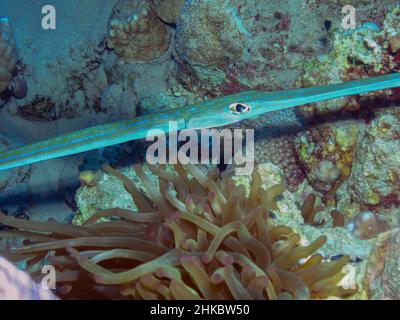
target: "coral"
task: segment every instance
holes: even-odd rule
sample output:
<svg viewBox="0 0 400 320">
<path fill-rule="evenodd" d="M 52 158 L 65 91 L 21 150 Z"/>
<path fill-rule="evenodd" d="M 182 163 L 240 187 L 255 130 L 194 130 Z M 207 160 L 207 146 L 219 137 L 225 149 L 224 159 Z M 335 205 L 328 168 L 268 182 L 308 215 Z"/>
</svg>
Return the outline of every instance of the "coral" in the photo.
<svg viewBox="0 0 400 320">
<path fill-rule="evenodd" d="M 82 185 L 89 187 L 94 187 L 97 183 L 99 178 L 98 173 L 88 170 L 80 173 L 79 177 L 79 181 L 80 179 Z"/>
<path fill-rule="evenodd" d="M 399 36 L 400 20 L 400 7 L 397 6 L 392 10 L 387 13 L 384 23 L 384 28 L 383 28 L 387 37 L 387 38 Z"/>
<path fill-rule="evenodd" d="M 335 261 L 325 262 L 320 254 L 315 253 L 326 241 L 326 236 L 321 236 L 307 246 L 300 245 L 300 236 L 283 225 L 271 227 L 268 223 L 268 212 L 281 187 L 261 188 L 261 176 L 254 170 L 249 195 L 226 174 L 213 170 L 206 173 L 192 165 L 182 166 L 178 164 L 173 172 L 157 167 L 149 166 L 159 183 L 153 184 L 140 165 L 133 168 L 147 190 L 145 194 L 128 178 L 109 166 L 104 166 L 107 173 L 120 179 L 138 207 L 139 212 L 116 208 L 98 212 L 86 221 L 83 226 L 65 225 L 52 220 L 44 223 L 14 219 L 0 213 L 0 223 L 30 231 L 8 231 L 6 236 L 30 239 L 34 244 L 7 250 L 3 254 L 14 261 L 27 259 L 28 269 L 33 272 L 36 263 L 41 261 L 51 250 L 55 252 L 45 258 L 57 268 L 57 281 L 63 285 L 63 295 L 89 294 L 93 297 L 152 299 L 295 299 L 322 298 L 330 296 L 345 296 L 354 293 L 355 289 L 345 289 L 337 285 L 345 275 L 341 270 L 349 261 L 349 257 L 344 256 Z M 96 223 L 97 219 L 118 216 L 118 220 Z"/>
<path fill-rule="evenodd" d="M 282 137 L 257 140 L 256 139 L 254 155 L 257 162 L 262 163 L 270 162 L 279 167 L 283 172 L 285 180 L 289 187 L 291 189 L 296 187 L 304 180 L 305 176 L 299 165 L 294 149 L 294 141 L 293 137 L 287 136 Z"/>
<path fill-rule="evenodd" d="M 397 105 L 399 101 L 398 89 L 366 94 L 359 97 L 342 98 L 305 106 L 298 109 L 299 113 L 306 119 L 309 127 L 308 132 L 302 133 L 296 141 L 296 148 L 301 163 L 305 168 L 308 180 L 314 188 L 325 193 L 325 200 L 334 204 L 333 197 L 341 202 L 340 209 L 347 217 L 352 217 L 364 210 L 372 210 L 378 212 L 383 208 L 387 208 L 399 202 L 398 178 L 399 156 L 397 152 L 399 148 L 396 141 L 398 116 L 397 111 L 378 112 L 378 105 L 388 106 L 390 102 Z M 400 62 L 395 46 L 400 18 L 398 8 L 387 12 L 382 21 L 382 29 L 373 23 L 367 23 L 355 30 L 336 32 L 331 54 L 306 62 L 301 85 L 305 86 L 332 83 L 375 75 L 399 70 Z M 314 125 L 321 117 L 326 124 Z M 355 118 L 354 121 L 337 120 L 349 117 Z M 330 182 L 330 174 L 338 178 Z"/>
<path fill-rule="evenodd" d="M 394 230 L 381 234 L 378 239 L 374 249 L 369 259 L 364 280 L 364 286 L 370 299 L 396 300 L 400 300 L 400 279 L 399 258 L 400 234 L 399 229 L 394 229 Z"/>
<path fill-rule="evenodd" d="M 15 70 L 18 59 L 18 55 L 15 42 L 10 24 L 8 18 L 0 18 L 0 93 L 7 89 L 13 77 L 13 71 Z"/>
<path fill-rule="evenodd" d="M 186 0 L 152 0 L 152 4 L 153 3 L 158 16 L 163 21 L 170 24 L 176 24 L 176 23 L 178 19 L 180 10 L 185 1 Z"/>
<path fill-rule="evenodd" d="M 116 54 L 124 60 L 129 63 L 147 62 L 158 58 L 168 49 L 170 37 L 170 33 L 167 27 L 159 20 L 155 11 L 150 2 L 141 0 L 120 0 L 115 6 L 109 21 L 107 43 L 110 48 L 115 50 Z"/>
<path fill-rule="evenodd" d="M 319 40 L 328 34 L 321 31 L 324 19 L 309 8 L 305 1 L 300 5 L 288 5 L 287 1 L 269 2 L 235 0 L 219 3 L 212 0 L 202 0 L 198 1 L 186 1 L 181 10 L 177 25 L 175 48 L 175 55 L 180 67 L 177 75 L 189 87 L 198 86 L 204 92 L 215 92 L 215 88 L 219 88 L 220 92 L 226 94 L 237 92 L 245 88 L 268 88 L 273 89 L 293 87 L 302 69 L 302 60 L 324 50 L 324 44 Z"/>
<path fill-rule="evenodd" d="M 353 32 L 349 33 L 336 34 L 333 54 L 336 59 L 336 61 L 344 72 L 357 65 L 361 65 L 364 70 L 367 71 L 371 70 L 370 73 L 389 72 L 393 67 L 390 57 L 387 65 L 383 64 L 386 58 L 384 48 L 382 48 L 382 44 L 378 36 L 380 32 L 379 28 L 373 28 L 366 26 L 357 29 Z"/>
<path fill-rule="evenodd" d="M 321 124 L 310 128 L 296 137 L 296 146 L 295 150 L 301 164 L 305 169 L 308 181 L 317 190 L 329 195 L 326 200 L 334 200 L 336 190 L 343 181 L 347 180 L 350 175 L 351 171 L 359 134 L 360 126 L 358 122 L 350 121 L 344 121 L 333 124 Z"/>
<path fill-rule="evenodd" d="M 373 208 L 374 206 L 385 207 L 389 207 L 393 204 L 399 203 L 400 187 L 400 115 L 398 108 L 388 108 L 376 114 L 376 116 L 367 127 L 365 135 L 360 141 L 357 151 L 357 155 L 354 161 L 352 172 L 349 183 L 351 195 L 353 200 L 365 208 Z"/>
<path fill-rule="evenodd" d="M 316 180 L 324 182 L 331 182 L 336 181 L 339 177 L 340 173 L 338 168 L 331 162 L 327 160 L 322 160 L 318 165 L 314 173 Z"/>
<path fill-rule="evenodd" d="M 329 54 L 312 59 L 306 62 L 299 86 L 309 86 L 334 83 L 377 75 L 390 73 L 400 69 L 400 63 L 399 56 L 395 54 L 398 50 L 398 28 L 400 21 L 399 8 L 395 8 L 391 11 L 388 11 L 383 22 L 383 28 L 378 27 L 375 23 L 369 22 L 354 30 L 339 30 L 335 32 L 332 51 Z M 348 97 L 321 102 L 317 104 L 310 104 L 299 109 L 299 111 L 306 119 L 310 119 L 316 116 L 336 115 L 350 111 L 357 111 L 362 107 L 366 107 L 356 97 Z M 362 96 L 371 98 L 375 97 L 377 93 L 369 93 Z M 384 95 L 391 95 L 389 90 Z"/>
<path fill-rule="evenodd" d="M 388 90 L 383 93 L 372 93 L 357 97 L 341 98 L 304 106 L 297 110 L 307 121 L 308 130 L 300 134 L 296 140 L 296 150 L 301 164 L 305 169 L 309 183 L 317 190 L 324 193 L 324 202 L 337 206 L 336 200 L 341 201 L 340 211 L 350 218 L 370 206 L 383 204 L 387 207 L 398 201 L 396 183 L 396 151 L 390 155 L 382 153 L 380 149 L 397 150 L 394 140 L 377 142 L 383 144 L 376 147 L 370 135 L 364 136 L 365 126 L 372 120 L 366 131 L 371 132 L 371 126 L 378 120 L 374 120 L 376 106 L 384 101 L 397 100 L 396 90 Z M 355 30 L 335 32 L 332 53 L 306 62 L 300 86 L 307 86 L 340 82 L 383 73 L 390 73 L 397 69 L 396 59 L 389 47 L 389 38 L 395 35 L 394 30 L 399 20 L 395 10 L 386 14 L 382 29 L 372 23 L 367 23 Z M 340 120 L 347 117 L 356 118 L 353 120 Z M 324 124 L 315 124 L 322 119 Z"/>
<path fill-rule="evenodd" d="M 388 230 L 388 226 L 382 219 L 378 217 L 378 215 L 370 211 L 363 211 L 358 214 L 349 220 L 346 225 L 347 229 L 355 234 L 361 239 L 369 239 L 374 237 L 381 233 L 382 233 Z"/>
</svg>

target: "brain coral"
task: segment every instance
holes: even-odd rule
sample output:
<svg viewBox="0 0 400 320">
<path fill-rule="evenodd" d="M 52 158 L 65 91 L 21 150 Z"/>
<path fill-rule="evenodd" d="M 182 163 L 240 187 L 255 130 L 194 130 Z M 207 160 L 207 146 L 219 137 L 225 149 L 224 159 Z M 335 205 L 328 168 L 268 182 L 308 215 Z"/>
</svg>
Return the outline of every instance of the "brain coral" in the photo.
<svg viewBox="0 0 400 320">
<path fill-rule="evenodd" d="M 292 137 L 278 137 L 273 139 L 257 140 L 255 147 L 255 158 L 259 163 L 270 162 L 282 169 L 284 174 L 285 179 L 290 189 L 295 188 L 304 180 L 305 176 L 297 161 L 294 150 L 294 142 Z"/>
<path fill-rule="evenodd" d="M 153 7 L 148 1 L 138 0 L 120 0 L 115 6 L 109 21 L 107 43 L 110 48 L 115 50 L 118 56 L 128 63 L 144 63 L 160 57 L 169 47 L 170 33 L 166 25 L 161 22 L 156 13 Z"/>
<path fill-rule="evenodd" d="M 8 18 L 0 18 L 0 93 L 4 91 L 9 85 L 13 77 L 12 73 L 15 68 L 18 57 L 15 41 L 13 37 L 13 33 Z"/>
</svg>

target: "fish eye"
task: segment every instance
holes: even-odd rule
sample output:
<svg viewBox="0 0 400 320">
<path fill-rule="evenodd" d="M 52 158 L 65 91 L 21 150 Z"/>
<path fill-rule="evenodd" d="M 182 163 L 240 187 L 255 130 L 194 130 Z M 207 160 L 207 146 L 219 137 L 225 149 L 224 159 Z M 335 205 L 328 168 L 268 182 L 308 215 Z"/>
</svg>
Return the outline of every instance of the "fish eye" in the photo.
<svg viewBox="0 0 400 320">
<path fill-rule="evenodd" d="M 243 103 L 233 103 L 229 105 L 229 109 L 231 112 L 231 113 L 240 115 L 241 114 L 247 113 L 251 111 L 251 106 L 247 104 Z"/>
</svg>

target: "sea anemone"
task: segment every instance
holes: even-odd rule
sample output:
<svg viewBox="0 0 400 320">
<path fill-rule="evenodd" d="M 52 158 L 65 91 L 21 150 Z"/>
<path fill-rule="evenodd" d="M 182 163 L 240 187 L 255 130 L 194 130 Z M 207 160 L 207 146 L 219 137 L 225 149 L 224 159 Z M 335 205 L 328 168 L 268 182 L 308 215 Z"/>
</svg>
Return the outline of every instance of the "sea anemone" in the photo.
<svg viewBox="0 0 400 320">
<path fill-rule="evenodd" d="M 320 212 L 327 209 L 322 205 L 316 206 L 317 196 L 311 192 L 306 198 L 303 203 L 301 210 L 302 218 L 303 216 L 304 223 L 314 226 L 320 226 L 325 225 L 326 221 L 324 220 L 320 221 L 316 221 L 315 216 Z M 345 227 L 345 218 L 343 214 L 338 210 L 334 209 L 335 210 L 331 210 L 330 215 L 332 219 L 332 223 L 333 227 Z"/>
<path fill-rule="evenodd" d="M 255 169 L 253 173 L 250 193 L 246 192 L 244 186 L 236 184 L 227 172 L 219 173 L 216 169 L 206 173 L 197 166 L 177 164 L 172 171 L 162 167 L 148 166 L 152 173 L 158 177 L 158 186 L 152 183 L 141 166 L 135 166 L 134 170 L 145 186 L 146 193 L 139 189 L 125 175 L 106 165 L 105 171 L 121 180 L 135 202 L 139 212 L 117 208 L 98 212 L 81 226 L 62 224 L 52 219 L 47 222 L 24 221 L 0 214 L 0 222 L 18 229 L 0 232 L 0 237 L 16 237 L 25 239 L 24 245 L 18 248 L 8 249 L 1 253 L 15 262 L 23 260 L 27 261 L 27 269 L 35 278 L 42 276 L 36 267 L 46 263 L 55 266 L 57 273 L 58 295 L 68 298 L 84 297 L 97 298 L 171 299 L 298 299 L 323 298 L 330 296 L 346 296 L 354 293 L 354 289 L 345 289 L 337 285 L 344 276 L 341 269 L 350 261 L 347 255 L 336 261 L 324 262 L 322 256 L 316 252 L 327 240 L 323 235 L 307 246 L 300 245 L 300 236 L 289 228 L 281 225 L 272 227 L 268 223 L 269 210 L 283 189 L 281 185 L 272 186 L 266 190 L 261 187 L 261 178 Z M 103 217 L 115 217 L 110 221 L 100 222 Z"/>
</svg>

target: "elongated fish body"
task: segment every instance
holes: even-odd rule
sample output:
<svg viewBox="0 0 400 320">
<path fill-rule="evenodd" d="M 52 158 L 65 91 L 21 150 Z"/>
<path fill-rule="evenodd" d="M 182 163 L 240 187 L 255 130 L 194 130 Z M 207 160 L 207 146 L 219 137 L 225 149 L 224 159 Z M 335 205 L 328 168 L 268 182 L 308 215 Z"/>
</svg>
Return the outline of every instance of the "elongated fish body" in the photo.
<svg viewBox="0 0 400 320">
<path fill-rule="evenodd" d="M 207 101 L 162 113 L 154 114 L 102 125 L 58 136 L 22 147 L 0 152 L 0 170 L 4 170 L 41 161 L 78 153 L 147 137 L 150 130 L 161 130 L 167 133 L 171 131 L 170 121 L 175 121 L 177 126 L 174 130 L 207 128 L 222 126 L 258 116 L 270 112 L 285 109 L 302 105 L 351 95 L 392 88 L 400 86 L 400 73 L 391 74 L 331 85 L 274 92 L 252 91 L 247 91 Z M 231 107 L 237 103 L 241 108 L 236 113 Z"/>
</svg>

